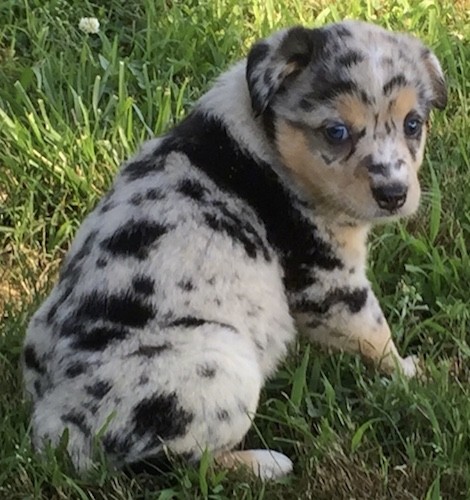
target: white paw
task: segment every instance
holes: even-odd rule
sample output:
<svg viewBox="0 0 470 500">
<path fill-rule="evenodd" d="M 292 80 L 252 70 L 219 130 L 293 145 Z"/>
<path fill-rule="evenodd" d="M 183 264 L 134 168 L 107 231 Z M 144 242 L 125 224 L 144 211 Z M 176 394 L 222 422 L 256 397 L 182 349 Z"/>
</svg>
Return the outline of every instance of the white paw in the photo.
<svg viewBox="0 0 470 500">
<path fill-rule="evenodd" d="M 253 459 L 251 464 L 254 473 L 262 480 L 270 480 L 282 477 L 290 473 L 293 468 L 293 463 L 288 457 L 281 453 L 269 450 L 250 450 Z"/>
<path fill-rule="evenodd" d="M 421 373 L 419 366 L 419 359 L 416 355 L 412 355 L 400 360 L 400 363 L 403 374 L 408 378 L 412 378 L 415 377 Z"/>
</svg>

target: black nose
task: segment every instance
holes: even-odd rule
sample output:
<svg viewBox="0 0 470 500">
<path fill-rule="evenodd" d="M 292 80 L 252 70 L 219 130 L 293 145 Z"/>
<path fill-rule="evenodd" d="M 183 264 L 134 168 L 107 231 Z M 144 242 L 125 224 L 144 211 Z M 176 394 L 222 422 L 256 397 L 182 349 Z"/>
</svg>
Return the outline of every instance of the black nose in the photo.
<svg viewBox="0 0 470 500">
<path fill-rule="evenodd" d="M 390 211 L 394 211 L 402 207 L 406 201 L 407 193 L 407 186 L 400 184 L 391 184 L 372 188 L 372 193 L 380 208 L 382 208 Z"/>
</svg>

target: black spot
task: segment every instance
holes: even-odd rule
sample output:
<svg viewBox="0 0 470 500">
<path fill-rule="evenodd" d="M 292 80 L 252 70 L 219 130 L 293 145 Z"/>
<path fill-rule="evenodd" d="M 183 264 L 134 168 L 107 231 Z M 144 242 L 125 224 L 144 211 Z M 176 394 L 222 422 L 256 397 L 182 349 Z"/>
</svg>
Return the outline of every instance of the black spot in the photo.
<svg viewBox="0 0 470 500">
<path fill-rule="evenodd" d="M 384 318 L 382 314 L 381 313 L 377 315 L 375 319 L 377 324 L 381 326 L 384 322 Z"/>
<path fill-rule="evenodd" d="M 378 113 L 374 114 L 374 126 L 373 139 L 376 140 L 377 136 L 377 131 L 379 115 L 377 114 Z"/>
<path fill-rule="evenodd" d="M 216 366 L 214 365 L 205 364 L 201 365 L 197 365 L 196 372 L 200 377 L 205 378 L 209 378 L 211 379 L 215 377 L 216 373 Z"/>
<path fill-rule="evenodd" d="M 353 66 L 358 64 L 364 60 L 364 55 L 359 52 L 351 50 L 347 52 L 336 58 L 336 64 L 340 66 L 352 67 Z"/>
<path fill-rule="evenodd" d="M 162 236 L 167 232 L 168 228 L 155 222 L 147 220 L 138 220 L 130 219 L 123 226 L 116 230 L 113 235 L 103 240 L 100 245 L 103 249 L 109 252 L 115 256 L 130 257 L 134 257 L 141 260 L 145 259 L 148 255 L 149 247 L 157 241 Z"/>
<path fill-rule="evenodd" d="M 101 213 L 105 213 L 111 210 L 116 206 L 115 204 L 111 202 L 106 202 L 108 203 L 105 203 L 101 206 L 100 211 Z"/>
<path fill-rule="evenodd" d="M 121 434 L 117 435 L 116 433 L 106 433 L 102 440 L 102 444 L 104 449 L 107 454 L 113 456 L 119 461 L 125 462 L 127 456 L 132 448 L 132 441 L 129 435 L 122 436 Z"/>
<path fill-rule="evenodd" d="M 180 406 L 175 392 L 167 394 L 156 394 L 149 398 L 144 399 L 133 409 L 132 416 L 134 426 L 133 431 L 137 436 L 150 438 L 154 446 L 161 445 L 162 440 L 169 440 L 185 434 L 187 427 L 194 418 L 193 414 L 185 410 Z"/>
<path fill-rule="evenodd" d="M 34 348 L 32 345 L 26 345 L 23 352 L 24 362 L 26 367 L 35 371 L 40 374 L 45 374 L 46 370 L 42 362 L 40 361 Z"/>
<path fill-rule="evenodd" d="M 400 49 L 398 53 L 398 57 L 400 61 L 401 60 L 405 62 L 409 65 L 415 64 L 415 61 L 411 58 L 408 55 L 408 53 L 401 49 Z"/>
<path fill-rule="evenodd" d="M 316 100 L 321 101 L 328 101 L 342 94 L 350 94 L 358 92 L 358 88 L 355 82 L 351 80 L 340 80 L 333 82 L 327 86 L 323 86 L 316 94 Z"/>
<path fill-rule="evenodd" d="M 85 436 L 90 436 L 91 432 L 91 429 L 86 422 L 86 418 L 84 414 L 80 412 L 71 411 L 66 414 L 61 416 L 61 420 L 66 424 L 72 424 L 76 426 Z"/>
<path fill-rule="evenodd" d="M 92 248 L 97 236 L 98 231 L 91 231 L 85 239 L 80 249 L 74 253 L 70 253 L 67 257 L 64 264 L 60 271 L 59 283 L 66 280 L 75 284 L 77 282 L 80 272 L 80 265 L 82 260 L 91 253 Z"/>
<path fill-rule="evenodd" d="M 158 172 L 162 170 L 164 166 L 165 157 L 150 157 L 148 158 L 134 161 L 125 166 L 122 172 L 127 178 L 130 182 Z"/>
<path fill-rule="evenodd" d="M 147 276 L 140 275 L 133 278 L 132 283 L 133 288 L 135 292 L 147 296 L 151 296 L 154 292 L 154 284 L 155 284 L 153 279 Z"/>
<path fill-rule="evenodd" d="M 137 350 L 129 355 L 136 356 L 141 356 L 151 358 L 160 354 L 165 351 L 170 350 L 173 346 L 169 343 L 165 343 L 160 345 L 141 345 Z"/>
<path fill-rule="evenodd" d="M 98 232 L 99 231 L 91 231 L 87 236 L 81 248 L 76 252 L 75 257 L 80 260 L 81 259 L 90 254 L 92 248 L 97 236 Z"/>
<path fill-rule="evenodd" d="M 219 409 L 217 412 L 217 419 L 220 421 L 229 421 L 230 419 L 230 415 L 228 411 L 224 409 Z"/>
<path fill-rule="evenodd" d="M 106 259 L 102 258 L 98 258 L 96 262 L 96 267 L 101 268 L 103 268 L 107 266 L 108 262 Z"/>
<path fill-rule="evenodd" d="M 148 376 L 144 374 L 142 374 L 139 379 L 138 384 L 140 386 L 148 384 L 150 380 Z"/>
<path fill-rule="evenodd" d="M 51 323 L 55 317 L 56 314 L 58 310 L 61 306 L 66 301 L 73 291 L 74 287 L 73 285 L 70 285 L 61 293 L 57 299 L 50 308 L 46 316 L 47 322 Z"/>
<path fill-rule="evenodd" d="M 81 297 L 80 306 L 76 313 L 77 318 L 81 318 L 95 320 L 106 320 L 124 326 L 142 328 L 154 317 L 155 313 L 151 305 L 137 297 L 133 296 L 129 291 L 107 295 L 98 291 L 93 291 L 88 295 Z"/>
<path fill-rule="evenodd" d="M 141 193 L 134 193 L 131 197 L 129 201 L 131 205 L 138 206 L 143 202 L 143 197 Z"/>
<path fill-rule="evenodd" d="M 68 378 L 74 378 L 86 372 L 88 365 L 84 363 L 76 361 L 69 365 L 65 371 L 65 376 Z"/>
<path fill-rule="evenodd" d="M 406 78 L 402 73 L 391 78 L 388 82 L 384 84 L 382 91 L 384 96 L 389 96 L 394 88 L 397 87 L 403 87 L 409 84 Z"/>
<path fill-rule="evenodd" d="M 303 110 L 307 112 L 310 112 L 314 109 L 315 105 L 310 99 L 303 97 L 299 100 L 299 107 Z"/>
<path fill-rule="evenodd" d="M 370 163 L 367 167 L 367 168 L 370 173 L 375 174 L 381 175 L 385 177 L 389 177 L 390 175 L 390 170 L 388 166 L 386 164 L 382 163 Z"/>
<path fill-rule="evenodd" d="M 211 323 L 213 322 L 209 321 L 199 318 L 192 317 L 188 316 L 189 317 L 184 317 L 171 322 L 168 326 L 171 327 L 177 327 L 181 326 L 186 327 L 197 327 L 203 325 L 207 323 Z"/>
<path fill-rule="evenodd" d="M 320 302 L 304 299 L 298 302 L 295 307 L 297 312 L 302 312 L 323 315 L 329 312 L 330 309 L 334 306 L 342 303 L 348 308 L 350 312 L 354 314 L 359 312 L 365 305 L 367 300 L 368 292 L 367 288 L 356 288 L 352 289 L 346 288 L 337 288 L 327 293 L 324 299 Z"/>
<path fill-rule="evenodd" d="M 39 380 L 35 380 L 33 386 L 34 384 L 34 387 L 36 394 L 38 397 L 42 397 L 43 393 L 43 391 L 42 386 Z"/>
<path fill-rule="evenodd" d="M 178 188 L 177 186 L 177 191 L 186 196 L 196 201 L 201 201 L 204 197 L 205 193 L 208 191 L 204 186 L 195 180 L 185 179 L 179 183 Z"/>
<path fill-rule="evenodd" d="M 59 283 L 63 283 L 64 281 L 68 281 L 72 283 L 76 283 L 80 275 L 80 264 L 78 260 L 72 257 L 67 259 L 62 267 L 61 267 L 59 275 Z"/>
<path fill-rule="evenodd" d="M 207 320 L 190 316 L 186 316 L 188 317 L 183 317 L 173 321 L 166 326 L 169 327 L 179 327 L 181 326 L 187 328 L 198 327 L 206 324 L 219 326 L 223 328 L 230 329 L 231 331 L 238 332 L 235 328 L 227 324 L 220 322 Z"/>
<path fill-rule="evenodd" d="M 204 214 L 205 221 L 212 230 L 225 232 L 233 241 L 241 244 L 249 257 L 256 258 L 260 251 L 267 262 L 271 261 L 271 256 L 268 248 L 265 242 L 259 233 L 249 221 L 246 216 L 244 217 L 229 210 L 223 203 L 214 201 L 212 206 L 217 208 L 217 212 Z"/>
<path fill-rule="evenodd" d="M 273 83 L 273 69 L 271 68 L 267 68 L 265 72 L 263 77 L 264 83 L 268 86 L 272 85 Z"/>
<path fill-rule="evenodd" d="M 95 327 L 90 329 L 78 330 L 73 331 L 72 334 L 76 336 L 76 339 L 73 345 L 77 349 L 91 351 L 100 351 L 106 349 L 110 343 L 122 340 L 129 334 L 129 331 L 119 326 L 113 327 Z"/>
<path fill-rule="evenodd" d="M 115 192 L 115 188 L 111 188 L 103 197 L 100 202 L 101 206 L 100 211 L 101 213 L 105 213 L 114 208 L 115 204 L 111 201 L 111 199 Z"/>
<path fill-rule="evenodd" d="M 406 166 L 406 162 L 402 159 L 399 159 L 395 162 L 394 167 L 395 169 L 399 170 L 403 167 Z"/>
<path fill-rule="evenodd" d="M 151 188 L 147 190 L 145 194 L 146 199 L 151 200 L 159 200 L 163 198 L 164 196 L 162 192 L 155 188 Z"/>
<path fill-rule="evenodd" d="M 85 386 L 86 393 L 97 399 L 101 399 L 111 390 L 112 386 L 110 382 L 102 380 L 97 382 L 92 385 Z"/>
<path fill-rule="evenodd" d="M 364 90 L 360 90 L 359 93 L 362 103 L 366 105 L 371 105 L 375 102 L 375 98 L 371 96 L 368 95 Z"/>
<path fill-rule="evenodd" d="M 191 291 L 195 288 L 193 283 L 191 280 L 187 279 L 188 280 L 183 280 L 177 283 L 178 287 L 185 291 Z"/>
<path fill-rule="evenodd" d="M 321 268 L 327 270 L 342 268 L 343 264 L 335 254 L 333 248 L 319 236 L 317 228 L 310 220 L 303 216 L 298 207 L 303 204 L 291 192 L 287 190 L 269 165 L 253 157 L 248 156 L 228 134 L 223 124 L 215 118 L 206 116 L 202 113 L 196 111 L 189 115 L 187 119 L 177 126 L 160 147 L 160 152 L 178 151 L 186 154 L 193 164 L 208 175 L 221 189 L 239 197 L 252 207 L 266 228 L 268 241 L 280 254 L 285 271 L 285 284 L 290 291 L 302 290 L 302 279 L 298 279 L 297 274 L 305 275 L 305 269 Z M 219 222 L 215 220 L 212 224 L 219 226 Z"/>
<path fill-rule="evenodd" d="M 340 24 L 334 24 L 329 27 L 329 31 L 335 36 L 339 37 L 340 38 L 349 38 L 353 36 L 352 32 L 347 28 L 344 26 Z"/>
<path fill-rule="evenodd" d="M 96 402 L 88 401 L 84 401 L 83 403 L 82 401 L 81 407 L 87 410 L 93 415 L 95 415 L 99 409 L 100 408 L 99 404 L 96 404 Z"/>
<path fill-rule="evenodd" d="M 366 127 L 364 127 L 364 128 L 357 132 L 354 139 L 355 139 L 356 143 L 360 140 L 365 136 L 367 131 Z"/>
<path fill-rule="evenodd" d="M 205 221 L 212 230 L 219 232 L 224 232 L 233 240 L 237 241 L 242 244 L 248 256 L 255 259 L 257 256 L 256 245 L 240 231 L 240 226 L 229 221 L 229 220 L 220 218 L 216 214 L 208 213 L 204 214 Z"/>
</svg>

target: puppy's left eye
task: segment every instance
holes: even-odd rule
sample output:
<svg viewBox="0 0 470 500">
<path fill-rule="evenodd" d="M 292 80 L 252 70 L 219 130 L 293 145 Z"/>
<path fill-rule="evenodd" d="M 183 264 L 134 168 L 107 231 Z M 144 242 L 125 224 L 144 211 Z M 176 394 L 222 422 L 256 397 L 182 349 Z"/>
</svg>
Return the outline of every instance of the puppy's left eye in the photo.
<svg viewBox="0 0 470 500">
<path fill-rule="evenodd" d="M 329 125 L 324 128 L 324 133 L 327 140 L 332 144 L 340 144 L 344 142 L 349 139 L 350 135 L 349 131 L 346 125 L 339 123 L 334 123 L 336 124 Z"/>
<path fill-rule="evenodd" d="M 422 127 L 422 123 L 420 119 L 413 114 L 409 114 L 405 119 L 404 124 L 404 131 L 406 136 L 411 137 L 415 137 L 419 135 L 421 131 Z"/>
</svg>

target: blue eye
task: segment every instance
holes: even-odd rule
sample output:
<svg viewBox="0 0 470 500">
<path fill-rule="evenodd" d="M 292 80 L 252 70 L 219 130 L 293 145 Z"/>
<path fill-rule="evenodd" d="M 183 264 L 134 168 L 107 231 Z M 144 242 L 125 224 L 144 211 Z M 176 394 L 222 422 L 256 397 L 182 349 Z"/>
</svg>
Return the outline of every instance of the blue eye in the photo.
<svg viewBox="0 0 470 500">
<path fill-rule="evenodd" d="M 332 144 L 340 144 L 344 142 L 349 139 L 350 135 L 349 131 L 346 125 L 339 123 L 325 127 L 324 132 L 326 139 Z"/>
<path fill-rule="evenodd" d="M 408 115 L 405 119 L 404 124 L 404 132 L 406 136 L 411 137 L 415 137 L 419 135 L 421 131 L 422 125 L 422 123 L 418 117 L 412 115 Z"/>
</svg>

